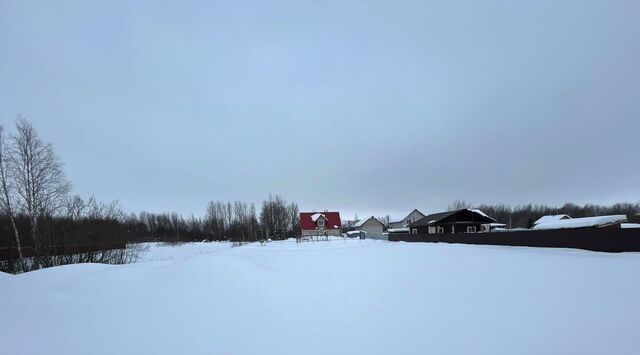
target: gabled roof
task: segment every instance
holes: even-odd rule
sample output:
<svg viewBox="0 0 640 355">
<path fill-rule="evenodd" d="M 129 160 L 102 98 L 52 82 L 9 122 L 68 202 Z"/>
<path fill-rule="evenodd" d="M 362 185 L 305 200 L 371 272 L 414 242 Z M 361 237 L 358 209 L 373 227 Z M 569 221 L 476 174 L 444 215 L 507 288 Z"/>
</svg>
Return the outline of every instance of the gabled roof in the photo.
<svg viewBox="0 0 640 355">
<path fill-rule="evenodd" d="M 326 220 L 325 225 L 325 229 L 341 229 L 341 221 L 340 217 L 339 212 L 300 212 L 300 225 L 302 230 L 313 230 L 317 229 L 316 221 L 322 216 Z"/>
<path fill-rule="evenodd" d="M 327 218 L 321 213 L 314 213 L 311 217 L 312 221 L 315 222 L 321 217 L 325 219 L 326 220 Z"/>
<path fill-rule="evenodd" d="M 357 221 L 354 225 L 355 228 L 359 228 L 363 226 L 367 221 L 372 220 L 384 226 L 384 223 L 380 222 L 379 220 L 372 216 L 371 217 Z"/>
<path fill-rule="evenodd" d="M 413 212 L 417 212 L 424 217 L 425 215 L 417 209 L 414 209 L 402 219 L 396 221 L 392 221 L 389 223 L 397 223 L 404 222 Z"/>
<path fill-rule="evenodd" d="M 460 209 L 462 210 L 457 210 L 437 213 L 428 215 L 421 219 L 417 221 L 410 224 L 411 227 L 420 227 L 432 225 L 437 223 L 447 218 L 456 214 L 469 213 L 471 216 L 470 220 L 471 220 L 483 223 L 493 223 L 497 221 L 490 217 L 481 211 L 476 209 L 472 210 L 466 209 Z"/>
<path fill-rule="evenodd" d="M 434 223 L 435 223 L 452 215 L 458 212 L 459 211 L 446 211 L 448 212 L 444 212 L 436 213 L 428 215 L 421 219 L 415 222 L 411 223 L 410 227 L 425 226 Z"/>
<path fill-rule="evenodd" d="M 571 217 L 565 214 L 560 214 L 558 215 L 547 215 L 543 216 L 534 222 L 534 225 L 553 222 L 561 220 L 570 219 L 571 219 Z"/>
<path fill-rule="evenodd" d="M 475 213 L 479 214 L 484 217 L 494 219 L 490 217 L 489 216 L 479 209 L 471 209 L 473 210 L 469 210 Z"/>
<path fill-rule="evenodd" d="M 389 233 L 408 233 L 410 232 L 410 228 L 406 227 L 402 227 L 404 228 L 391 228 L 386 231 Z"/>
<path fill-rule="evenodd" d="M 620 223 L 626 222 L 627 218 L 626 215 L 611 215 L 607 216 L 600 216 L 579 218 L 559 220 L 547 223 L 539 224 L 534 227 L 535 230 L 558 229 L 580 228 L 597 227 L 604 227 Z"/>
</svg>

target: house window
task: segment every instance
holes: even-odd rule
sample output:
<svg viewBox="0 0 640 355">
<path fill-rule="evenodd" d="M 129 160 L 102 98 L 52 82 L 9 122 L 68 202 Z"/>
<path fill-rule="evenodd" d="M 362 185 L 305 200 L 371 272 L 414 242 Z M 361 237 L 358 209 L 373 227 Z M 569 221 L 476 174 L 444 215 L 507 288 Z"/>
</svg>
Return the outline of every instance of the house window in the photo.
<svg viewBox="0 0 640 355">
<path fill-rule="evenodd" d="M 440 226 L 437 226 L 436 228 L 437 234 L 444 234 L 444 228 Z"/>
<path fill-rule="evenodd" d="M 417 234 L 418 232 L 417 228 L 413 228 L 412 230 L 412 234 Z"/>
<path fill-rule="evenodd" d="M 476 233 L 476 226 L 468 226 L 467 229 L 467 233 Z"/>
<path fill-rule="evenodd" d="M 324 228 L 325 224 L 325 223 L 324 219 L 318 219 L 317 223 L 319 228 Z"/>
<path fill-rule="evenodd" d="M 433 226 L 429 226 L 428 229 L 428 233 L 431 234 L 435 234 L 436 232 L 436 228 Z"/>
<path fill-rule="evenodd" d="M 409 224 L 411 223 L 411 219 L 407 219 L 406 223 Z"/>
</svg>

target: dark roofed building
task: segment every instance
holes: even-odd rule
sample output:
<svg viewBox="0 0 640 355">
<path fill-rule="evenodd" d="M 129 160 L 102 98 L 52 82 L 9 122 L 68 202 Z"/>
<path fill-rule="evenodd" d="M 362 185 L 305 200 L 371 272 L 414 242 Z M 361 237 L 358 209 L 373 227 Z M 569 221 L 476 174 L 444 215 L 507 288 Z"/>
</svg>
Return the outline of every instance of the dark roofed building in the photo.
<svg viewBox="0 0 640 355">
<path fill-rule="evenodd" d="M 496 220 L 488 216 L 481 211 L 476 209 L 471 210 L 467 209 L 430 214 L 419 220 L 410 224 L 411 233 L 416 234 L 440 234 L 463 233 L 473 233 L 482 231 L 484 226 L 488 226 L 492 223 L 496 223 Z M 489 230 L 489 227 L 484 229 Z"/>
</svg>

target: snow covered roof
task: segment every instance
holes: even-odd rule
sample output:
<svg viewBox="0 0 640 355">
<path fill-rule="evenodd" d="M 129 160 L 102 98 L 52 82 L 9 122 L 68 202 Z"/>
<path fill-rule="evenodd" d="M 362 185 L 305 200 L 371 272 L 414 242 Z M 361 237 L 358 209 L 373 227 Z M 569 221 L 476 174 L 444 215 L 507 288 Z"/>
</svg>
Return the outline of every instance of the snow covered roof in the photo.
<svg viewBox="0 0 640 355">
<path fill-rule="evenodd" d="M 489 223 L 489 225 L 491 228 L 495 228 L 506 227 L 506 224 L 502 223 L 495 222 L 493 223 Z"/>
<path fill-rule="evenodd" d="M 482 211 L 479 209 L 471 209 L 471 211 L 479 214 L 483 216 L 484 217 L 491 218 Z"/>
<path fill-rule="evenodd" d="M 379 221 L 374 217 L 372 216 L 366 219 L 362 219 L 358 221 L 354 224 L 354 227 L 357 228 L 362 227 L 366 222 L 370 220 L 374 220 L 376 222 L 385 225 L 381 222 Z"/>
<path fill-rule="evenodd" d="M 327 219 L 325 215 L 320 213 L 316 213 L 312 215 L 311 214 L 311 218 L 313 222 L 316 222 L 320 217 L 324 217 L 322 218 Z"/>
<path fill-rule="evenodd" d="M 472 209 L 469 211 L 479 214 L 481 216 L 491 220 L 494 222 L 496 222 L 497 221 L 493 218 L 489 216 L 479 209 Z"/>
<path fill-rule="evenodd" d="M 556 220 L 552 222 L 535 225 L 534 229 L 537 230 L 560 229 L 577 228 L 598 227 L 602 227 L 619 223 L 626 222 L 627 218 L 626 215 L 612 215 L 608 216 L 600 216 L 580 218 Z"/>
<path fill-rule="evenodd" d="M 621 228 L 625 229 L 640 228 L 640 224 L 636 223 L 622 223 L 621 226 Z"/>
<path fill-rule="evenodd" d="M 561 214 L 557 215 L 546 215 L 540 218 L 534 222 L 534 225 L 558 221 L 560 220 L 571 219 L 571 217 L 565 214 Z"/>
<path fill-rule="evenodd" d="M 352 225 L 357 228 L 362 226 L 365 222 L 369 220 L 370 219 L 362 219 L 358 221 Z"/>
<path fill-rule="evenodd" d="M 386 231 L 389 233 L 409 233 L 410 231 L 411 230 L 407 227 L 408 228 L 391 228 Z"/>
</svg>

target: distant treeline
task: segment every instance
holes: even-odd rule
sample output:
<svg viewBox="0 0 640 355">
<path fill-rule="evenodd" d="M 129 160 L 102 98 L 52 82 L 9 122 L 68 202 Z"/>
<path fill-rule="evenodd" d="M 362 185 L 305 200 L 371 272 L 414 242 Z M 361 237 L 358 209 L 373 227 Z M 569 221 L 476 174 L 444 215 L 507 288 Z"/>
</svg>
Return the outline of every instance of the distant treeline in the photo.
<svg viewBox="0 0 640 355">
<path fill-rule="evenodd" d="M 463 208 L 476 208 L 481 210 L 501 223 L 505 224 L 510 228 L 531 228 L 536 220 L 545 215 L 550 215 L 567 214 L 573 218 L 606 215 L 626 215 L 629 220 L 633 219 L 640 211 L 640 202 L 636 203 L 619 203 L 609 206 L 590 204 L 586 204 L 582 206 L 572 203 L 567 203 L 560 207 L 552 207 L 544 205 L 534 205 L 530 204 L 513 207 L 505 204 L 490 205 L 488 204 L 472 205 L 464 201 L 455 201 L 449 205 L 449 210 L 455 210 Z"/>
</svg>

